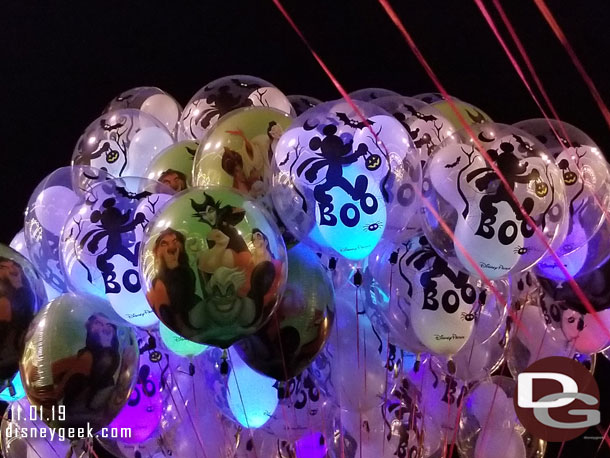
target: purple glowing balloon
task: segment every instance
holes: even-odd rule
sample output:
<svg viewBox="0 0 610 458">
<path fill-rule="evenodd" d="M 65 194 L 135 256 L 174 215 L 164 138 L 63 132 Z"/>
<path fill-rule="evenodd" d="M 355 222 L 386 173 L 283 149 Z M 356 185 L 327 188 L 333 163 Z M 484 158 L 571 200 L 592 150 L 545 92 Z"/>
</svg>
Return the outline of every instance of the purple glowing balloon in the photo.
<svg viewBox="0 0 610 458">
<path fill-rule="evenodd" d="M 132 392 L 129 400 L 108 428 L 130 428 L 132 437 L 119 439 L 122 443 L 131 444 L 141 443 L 152 437 L 157 431 L 161 420 L 163 409 L 163 398 L 162 373 L 160 365 L 151 361 L 145 354 L 140 357 L 140 364 L 137 382 Z"/>
</svg>

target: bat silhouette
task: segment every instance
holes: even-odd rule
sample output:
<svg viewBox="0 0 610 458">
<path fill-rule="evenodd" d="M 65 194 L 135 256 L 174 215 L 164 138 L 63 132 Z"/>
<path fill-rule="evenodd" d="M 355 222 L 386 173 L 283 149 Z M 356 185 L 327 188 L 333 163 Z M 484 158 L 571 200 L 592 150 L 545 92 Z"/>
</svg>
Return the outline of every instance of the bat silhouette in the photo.
<svg viewBox="0 0 610 458">
<path fill-rule="evenodd" d="M 445 165 L 445 168 L 453 168 L 457 166 L 460 162 L 461 160 L 461 156 L 458 156 L 456 160 L 452 163 L 448 164 Z"/>
<path fill-rule="evenodd" d="M 367 119 L 366 122 L 362 122 L 354 120 L 348 117 L 346 113 L 338 112 L 336 114 L 338 119 L 342 122 L 343 122 L 343 124 L 353 128 L 360 129 L 367 127 L 367 123 L 372 126 L 375 123 L 372 121 Z"/>
<path fill-rule="evenodd" d="M 117 187 L 116 189 L 118 194 L 123 197 L 133 200 L 139 200 L 143 199 L 152 195 L 154 193 L 148 192 L 150 191 L 145 191 L 138 193 L 134 193 L 130 192 L 124 187 Z"/>
</svg>

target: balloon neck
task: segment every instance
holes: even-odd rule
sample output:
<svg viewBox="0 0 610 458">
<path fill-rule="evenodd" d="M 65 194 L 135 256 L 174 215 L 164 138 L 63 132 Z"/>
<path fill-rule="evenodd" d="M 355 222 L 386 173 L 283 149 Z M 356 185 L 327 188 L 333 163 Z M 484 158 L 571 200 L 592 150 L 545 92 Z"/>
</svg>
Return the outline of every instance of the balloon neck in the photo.
<svg viewBox="0 0 610 458">
<path fill-rule="evenodd" d="M 355 273 L 354 272 L 353 282 L 355 286 L 359 288 L 362 285 L 363 279 L 362 273 L 360 269 L 357 269 Z"/>
<path fill-rule="evenodd" d="M 229 371 L 229 365 L 227 360 L 228 356 L 228 353 L 226 349 L 224 349 L 223 352 L 222 356 L 222 360 L 220 364 L 220 371 L 221 375 L 225 376 L 228 375 Z"/>
<path fill-rule="evenodd" d="M 421 364 L 421 357 L 420 353 L 417 353 L 416 355 L 416 359 L 414 365 L 414 372 L 418 372 L 420 368 Z"/>
<path fill-rule="evenodd" d="M 450 358 L 447 363 L 447 369 L 450 375 L 454 375 L 456 372 L 456 366 L 454 361 Z"/>
<path fill-rule="evenodd" d="M 189 362 L 189 374 L 191 377 L 195 375 L 195 365 L 191 362 Z"/>
</svg>

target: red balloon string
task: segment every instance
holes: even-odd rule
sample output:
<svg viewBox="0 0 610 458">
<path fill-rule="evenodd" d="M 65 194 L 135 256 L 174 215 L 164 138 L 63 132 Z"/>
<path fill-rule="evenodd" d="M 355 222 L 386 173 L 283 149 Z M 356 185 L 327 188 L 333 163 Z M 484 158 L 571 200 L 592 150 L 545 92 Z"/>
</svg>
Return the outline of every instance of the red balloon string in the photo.
<svg viewBox="0 0 610 458">
<path fill-rule="evenodd" d="M 596 458 L 601 450 L 601 449 L 605 443 L 609 448 L 610 446 L 610 440 L 609 436 L 610 428 L 610 423 L 603 434 L 602 439 L 601 441 L 595 455 L 594 454 L 594 458 Z M 601 433 L 601 429 L 599 425 L 597 427 Z"/>
<path fill-rule="evenodd" d="M 422 201 L 443 229 L 446 234 L 451 238 L 458 249 L 465 257 L 483 281 L 498 298 L 504 307 L 508 307 L 509 313 L 514 320 L 517 327 L 521 327 L 520 322 L 508 305 L 506 299 L 500 294 L 491 281 L 484 273 L 480 267 L 455 236 L 449 227 L 436 211 L 430 202 L 427 201 L 419 189 L 415 187 L 416 192 Z M 370 125 L 367 120 L 356 106 L 343 87 L 311 46 L 303 34 L 279 0 L 272 0 L 287 21 L 300 38 L 340 93 L 350 104 L 358 115 L 361 120 L 365 123 L 376 139 L 379 138 Z M 436 77 L 423 57 L 415 46 L 414 52 L 421 57 L 422 65 L 430 70 L 432 79 L 437 80 Z M 446 92 L 438 82 L 437 86 L 444 92 L 445 97 L 450 98 Z M 396 16 L 398 22 L 406 34 L 410 41 L 410 37 Z M 461 114 L 457 112 L 458 116 L 464 124 L 465 122 Z M 449 100 L 448 100 L 454 111 L 456 111 L 455 105 Z M 530 218 L 530 223 L 537 229 Z M 381 144 L 386 151 L 385 145 Z M 526 334 L 528 330 L 523 330 Z"/>
<path fill-rule="evenodd" d="M 599 317 L 596 311 L 580 287 L 569 272 L 559 257 L 553 249 L 541 230 L 537 226 L 527 211 L 522 206 L 506 178 L 501 172 L 498 167 L 482 145 L 470 126 L 456 107 L 454 102 L 424 57 L 395 11 L 391 6 L 387 0 L 378 0 L 388 16 L 394 23 L 405 39 L 407 43 L 436 86 L 439 91 L 444 97 L 466 131 L 474 142 L 478 150 L 495 174 L 500 180 L 506 191 L 519 209 L 523 217 L 527 223 L 534 231 L 536 235 L 543 244 L 548 252 L 552 257 L 578 298 L 604 331 L 610 340 L 610 332 Z"/>
<path fill-rule="evenodd" d="M 500 0 L 492 0 L 502 20 L 527 67 L 529 72 L 537 87 L 544 99 L 547 106 L 556 120 L 561 120 L 545 89 L 526 51 L 513 26 L 500 3 Z M 487 9 L 481 0 L 474 0 L 491 29 L 503 48 L 515 70 L 519 76 L 536 104 L 540 110 L 548 125 L 560 144 L 563 143 L 562 138 L 557 131 L 546 112 L 541 105 L 526 78 L 523 71 L 503 40 L 496 26 Z M 592 194 L 593 200 L 606 217 L 610 219 L 610 213 L 606 207 L 599 199 L 596 194 Z M 559 128 L 563 137 L 568 143 L 571 148 L 573 146 L 565 127 L 563 123 L 559 123 Z M 575 171 L 581 181 L 585 182 L 582 172 L 578 166 Z"/>
<path fill-rule="evenodd" d="M 596 86 L 584 67 L 568 40 L 563 31 L 548 8 L 544 0 L 533 0 L 551 28 L 571 59 L 574 65 L 584 81 L 608 125 L 610 128 L 610 111 L 604 102 Z"/>
</svg>

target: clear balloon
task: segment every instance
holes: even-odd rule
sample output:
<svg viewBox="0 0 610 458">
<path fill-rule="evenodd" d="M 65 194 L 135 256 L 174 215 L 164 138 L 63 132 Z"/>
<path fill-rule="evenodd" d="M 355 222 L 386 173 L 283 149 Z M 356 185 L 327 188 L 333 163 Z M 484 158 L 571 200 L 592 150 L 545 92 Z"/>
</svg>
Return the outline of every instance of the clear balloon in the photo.
<svg viewBox="0 0 610 458">
<path fill-rule="evenodd" d="M 120 109 L 130 108 L 140 110 L 151 115 L 160 121 L 168 129 L 171 134 L 175 136 L 177 131 L 182 109 L 178 102 L 170 95 L 161 89 L 154 87 L 136 87 L 123 92 L 113 99 L 108 105 L 104 111 L 106 113 Z"/>
<path fill-rule="evenodd" d="M 295 112 L 295 115 L 298 116 L 309 109 L 314 107 L 324 102 L 316 98 L 310 96 L 304 95 L 290 95 L 287 97 L 290 102 Z"/>
<path fill-rule="evenodd" d="M 212 186 L 216 185 L 234 188 L 256 199 L 266 197 L 271 181 L 271 165 L 276 147 L 283 132 L 290 126 L 292 119 L 287 113 L 273 108 L 257 106 L 235 110 L 222 117 L 208 132 L 206 136 L 202 138 L 194 160 L 193 169 L 193 181 L 195 186 Z"/>
<path fill-rule="evenodd" d="M 400 94 L 394 91 L 382 88 L 364 88 L 352 92 L 348 94 L 351 98 L 359 101 L 370 102 L 374 100 L 382 97 L 395 96 L 400 96 Z"/>
<path fill-rule="evenodd" d="M 23 339 L 30 324 L 39 310 L 46 304 L 47 298 L 42 280 L 31 263 L 16 251 L 0 243 L 0 390 L 6 388 L 19 369 L 19 362 L 23 349 Z"/>
<path fill-rule="evenodd" d="M 143 293 L 138 271 L 140 246 L 143 240 L 144 228 L 169 200 L 174 191 L 156 181 L 134 177 L 127 177 L 106 181 L 95 186 L 72 209 L 63 230 L 60 248 L 63 271 L 71 290 L 90 293 L 108 299 L 117 313 L 126 321 L 139 327 L 149 327 L 158 322 Z"/>
<path fill-rule="evenodd" d="M 220 349 L 212 348 L 204 354 L 204 368 L 207 389 L 212 392 L 215 404 L 226 417 L 246 428 L 260 428 L 268 422 L 279 403 L 278 395 L 277 382 L 273 379 L 258 373 L 249 367 L 245 363 L 234 350 L 229 349 L 226 357 Z M 222 367 L 227 365 L 226 370 Z"/>
<path fill-rule="evenodd" d="M 9 403 L 17 401 L 25 396 L 25 391 L 22 383 L 21 376 L 18 371 L 17 374 L 8 382 L 8 386 L 2 391 L 0 391 L 0 401 L 3 401 Z"/>
<path fill-rule="evenodd" d="M 24 257 L 29 260 L 30 256 L 26 246 L 24 230 L 22 229 L 14 236 L 9 245 L 9 247 L 16 251 Z M 53 287 L 43 280 L 44 286 L 46 292 L 47 300 L 51 300 L 62 294 Z"/>
<path fill-rule="evenodd" d="M 561 121 L 540 119 L 533 119 L 519 122 L 515 126 L 540 140 L 551 154 L 562 173 L 568 204 L 569 227 L 566 237 L 557 252 L 560 257 L 567 255 L 586 244 L 601 227 L 610 198 L 610 168 L 599 148 L 586 134 L 576 127 Z M 542 262 L 553 265 L 555 260 L 547 256 Z M 544 275 L 548 269 L 540 268 L 538 272 Z M 580 269 L 570 273 L 575 275 Z"/>
<path fill-rule="evenodd" d="M 248 336 L 236 343 L 235 348 L 247 364 L 256 370 L 277 380 L 288 380 L 300 374 L 319 354 L 326 342 L 333 326 L 334 316 L 334 290 L 331 282 L 315 253 L 305 245 L 300 244 L 288 250 L 288 278 L 286 288 L 277 308 L 267 323 L 255 334 Z"/>
<path fill-rule="evenodd" d="M 419 186 L 421 170 L 413 144 L 408 134 L 399 122 L 379 107 L 365 102 L 358 102 L 358 108 L 368 120 L 365 124 L 347 102 L 340 100 L 319 105 L 302 114 L 282 136 L 275 151 L 272 197 L 277 211 L 288 230 L 297 238 L 332 256 L 340 256 L 353 260 L 364 259 L 383 237 L 396 237 L 406 226 L 419 207 L 414 187 Z"/>
<path fill-rule="evenodd" d="M 452 97 L 451 100 L 455 108 L 458 111 L 462 118 L 468 125 L 473 126 L 485 123 L 492 122 L 490 117 L 480 109 L 475 106 Z M 437 110 L 453 125 L 460 130 L 464 128 L 463 123 L 455 112 L 450 103 L 441 96 L 442 100 L 431 103 L 431 107 Z"/>
<path fill-rule="evenodd" d="M 148 166 L 161 151 L 174 143 L 172 136 L 162 122 L 143 111 L 129 108 L 117 110 L 106 113 L 89 125 L 78 141 L 74 150 L 72 158 L 72 165 L 89 165 L 103 170 L 116 177 L 143 176 Z"/>
<path fill-rule="evenodd" d="M 79 428 L 90 426 L 95 432 L 109 424 L 127 402 L 138 372 L 138 349 L 134 332 L 113 310 L 108 302 L 92 295 L 67 293 L 50 302 L 34 319 L 25 341 L 25 348 L 20 364 L 20 369 L 29 401 L 43 412 L 44 420 L 52 427 Z"/>
<path fill-rule="evenodd" d="M 59 247 L 60 243 L 60 234 L 69 213 L 81 198 L 82 188 L 86 189 L 92 185 L 94 180 L 87 178 L 94 176 L 98 177 L 95 181 L 105 179 L 105 175 L 96 174 L 92 167 L 75 166 L 59 168 L 47 176 L 39 183 L 30 197 L 25 211 L 24 226 L 25 242 L 30 259 L 45 282 L 58 291 L 63 292 L 67 291 L 67 286 L 61 268 Z"/>
<path fill-rule="evenodd" d="M 274 311 L 285 286 L 287 273 L 286 249 L 276 226 L 257 205 L 235 190 L 220 188 L 194 188 L 180 194 L 158 213 L 148 227 L 141 254 L 141 270 L 149 303 L 161 321 L 173 331 L 194 342 L 226 348 L 238 340 L 257 331 Z"/>
<path fill-rule="evenodd" d="M 563 183 L 559 169 L 550 159 L 544 147 L 535 139 L 511 126 L 489 123 L 471 126 L 475 135 L 506 180 L 504 184 L 486 162 L 470 134 L 462 130 L 445 141 L 426 167 L 423 185 L 424 195 L 449 226 L 460 246 L 442 229 L 433 213 L 426 207 L 423 222 L 424 233 L 437 252 L 453 264 L 479 275 L 461 248 L 465 249 L 487 278 L 494 279 L 529 269 L 547 253 L 546 245 L 528 224 L 519 207 L 523 208 L 536 224 L 536 228 L 552 248 L 560 245 L 564 235 L 567 210 Z M 513 200 L 505 186 L 514 193 L 519 205 Z"/>
<path fill-rule="evenodd" d="M 198 146 L 198 142 L 186 140 L 174 144 L 161 151 L 148 167 L 144 175 L 145 177 L 159 181 L 168 186 L 178 193 L 192 186 L 192 175 L 194 158 Z"/>
<path fill-rule="evenodd" d="M 214 127 L 219 118 L 236 109 L 251 106 L 258 106 L 275 108 L 285 113 L 292 114 L 292 105 L 286 96 L 278 89 L 270 83 L 257 77 L 245 75 L 231 75 L 212 81 L 197 92 L 186 105 L 182 114 L 178 136 L 178 140 L 198 140 L 203 138 L 207 131 Z"/>
</svg>

